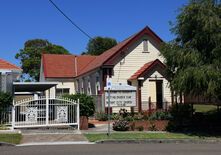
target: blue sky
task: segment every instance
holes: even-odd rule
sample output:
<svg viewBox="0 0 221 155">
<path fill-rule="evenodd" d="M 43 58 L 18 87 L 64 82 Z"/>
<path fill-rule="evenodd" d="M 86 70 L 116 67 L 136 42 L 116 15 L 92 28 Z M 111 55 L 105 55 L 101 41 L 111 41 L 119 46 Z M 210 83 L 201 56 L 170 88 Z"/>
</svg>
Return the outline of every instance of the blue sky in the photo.
<svg viewBox="0 0 221 155">
<path fill-rule="evenodd" d="M 178 13 L 178 9 L 188 2 L 188 0 L 53 0 L 67 15 L 91 36 L 106 36 L 115 38 L 118 42 L 123 40 L 141 29 L 147 25 L 153 29 L 164 41 L 170 41 L 174 37 L 169 30 L 170 28 L 169 21 L 175 21 L 176 16 Z M 89 39 L 74 27 L 51 5 L 48 0 L 0 0 L 0 57 L 13 63 L 19 66 L 19 61 L 14 58 L 15 54 L 24 46 L 24 42 L 30 39 L 35 39 L 37 38 L 46 39 L 55 44 L 62 45 L 72 53 L 75 54 L 79 54 L 84 50 Z"/>
</svg>

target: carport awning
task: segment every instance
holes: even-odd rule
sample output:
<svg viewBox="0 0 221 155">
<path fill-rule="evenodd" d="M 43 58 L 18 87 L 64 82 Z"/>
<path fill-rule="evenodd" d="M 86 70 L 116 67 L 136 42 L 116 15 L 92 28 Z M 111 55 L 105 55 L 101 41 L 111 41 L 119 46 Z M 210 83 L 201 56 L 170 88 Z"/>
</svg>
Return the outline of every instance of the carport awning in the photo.
<svg viewBox="0 0 221 155">
<path fill-rule="evenodd" d="M 44 91 L 49 89 L 57 85 L 59 83 L 57 82 L 13 82 L 13 88 L 14 92 L 31 92 Z"/>
</svg>

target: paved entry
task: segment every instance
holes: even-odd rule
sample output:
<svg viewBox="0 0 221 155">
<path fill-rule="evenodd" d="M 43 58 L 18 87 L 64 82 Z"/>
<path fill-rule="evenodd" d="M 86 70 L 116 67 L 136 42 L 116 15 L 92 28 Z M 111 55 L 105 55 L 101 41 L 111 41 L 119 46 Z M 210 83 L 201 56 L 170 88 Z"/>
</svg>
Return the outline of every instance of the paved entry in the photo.
<svg viewBox="0 0 221 155">
<path fill-rule="evenodd" d="M 71 126 L 69 125 L 76 126 L 79 130 L 79 102 L 74 101 L 66 98 L 62 98 L 58 97 L 54 98 L 41 97 L 37 98 L 33 98 L 27 99 L 14 103 L 12 113 L 12 127 L 15 128 L 30 128 L 43 127 L 64 126 Z"/>
<path fill-rule="evenodd" d="M 43 143 L 41 144 L 46 143 L 53 143 L 51 144 L 55 143 L 70 142 L 87 142 L 87 139 L 81 134 L 23 134 L 22 137 L 21 144 L 31 144 L 36 143 L 34 144 Z"/>
</svg>

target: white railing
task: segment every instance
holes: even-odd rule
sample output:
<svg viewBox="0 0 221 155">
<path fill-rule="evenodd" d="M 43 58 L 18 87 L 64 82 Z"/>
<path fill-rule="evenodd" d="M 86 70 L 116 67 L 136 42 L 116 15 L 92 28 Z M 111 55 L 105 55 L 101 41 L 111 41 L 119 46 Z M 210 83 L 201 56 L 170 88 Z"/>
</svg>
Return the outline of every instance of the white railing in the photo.
<svg viewBox="0 0 221 155">
<path fill-rule="evenodd" d="M 55 126 L 76 125 L 78 125 L 77 126 L 79 130 L 79 102 L 74 101 L 70 99 L 66 98 L 57 97 L 53 98 L 40 97 L 36 99 L 35 98 L 31 98 L 19 101 L 15 103 L 12 109 L 12 127 L 15 128 L 23 128 L 36 127 Z"/>
</svg>

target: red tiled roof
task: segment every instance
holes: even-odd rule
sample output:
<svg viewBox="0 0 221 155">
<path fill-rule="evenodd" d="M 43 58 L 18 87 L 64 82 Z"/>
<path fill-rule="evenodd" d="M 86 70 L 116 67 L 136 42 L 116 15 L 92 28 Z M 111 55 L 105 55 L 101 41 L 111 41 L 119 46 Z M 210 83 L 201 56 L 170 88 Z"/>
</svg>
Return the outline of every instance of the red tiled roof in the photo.
<svg viewBox="0 0 221 155">
<path fill-rule="evenodd" d="M 23 70 L 21 68 L 16 66 L 16 65 L 10 63 L 0 58 L 0 69 L 14 70 L 21 70 L 19 71 Z"/>
<path fill-rule="evenodd" d="M 130 80 L 134 80 L 140 78 L 138 77 L 144 76 L 142 75 L 156 65 L 160 65 L 161 67 L 165 68 L 165 66 L 160 60 L 156 59 L 156 60 L 149 62 L 145 64 L 136 72 L 128 79 Z"/>
<path fill-rule="evenodd" d="M 106 51 L 100 55 L 98 56 L 85 67 L 79 74 L 80 75 L 81 75 L 99 67 L 103 65 L 105 61 L 107 61 L 109 58 L 126 44 L 128 43 L 128 41 L 132 38 L 129 38 L 124 41 L 118 44 L 110 49 Z"/>
<path fill-rule="evenodd" d="M 98 56 L 93 56 L 85 55 L 81 56 L 67 55 L 46 54 L 43 55 L 43 64 L 45 77 L 73 77 L 80 76 L 96 69 L 104 65 L 113 65 L 114 60 L 121 52 L 123 50 L 135 41 L 136 41 L 142 36 L 145 34 L 150 35 L 155 41 L 159 43 L 163 42 L 162 39 L 153 32 L 149 27 L 146 27 L 139 32 L 125 40 L 119 43 L 115 46 Z M 77 64 L 77 75 L 75 69 L 75 67 L 76 69 L 75 64 Z"/>
<path fill-rule="evenodd" d="M 122 50 L 129 45 L 140 38 L 142 35 L 147 34 L 149 35 L 155 40 L 159 43 L 163 42 L 161 38 L 154 33 L 149 27 L 146 27 L 139 32 L 125 40 L 119 43 L 115 46 L 98 56 L 82 70 L 79 74 L 80 75 L 84 74 L 104 65 L 114 65 L 113 62 L 113 60 L 117 57 L 121 50 Z"/>
<path fill-rule="evenodd" d="M 67 78 L 74 77 L 75 75 L 75 69 L 74 64 L 75 66 L 75 56 L 73 55 L 69 55 L 51 54 L 44 54 L 42 55 L 44 75 L 47 79 L 49 77 L 63 78 L 61 77 Z"/>
<path fill-rule="evenodd" d="M 92 61 L 96 59 L 97 56 L 83 55 L 81 56 L 77 56 L 77 60 L 76 58 L 77 64 L 77 75 L 75 76 L 79 75 L 82 70 L 84 70 L 85 66 L 86 68 L 88 64 L 92 62 Z"/>
<path fill-rule="evenodd" d="M 90 56 L 86 55 L 80 56 L 71 55 L 55 54 L 43 54 L 42 56 L 44 71 L 44 76 L 47 78 L 72 78 L 78 75 L 79 71 L 80 71 L 90 62 L 94 59 L 95 59 L 95 56 Z"/>
</svg>

